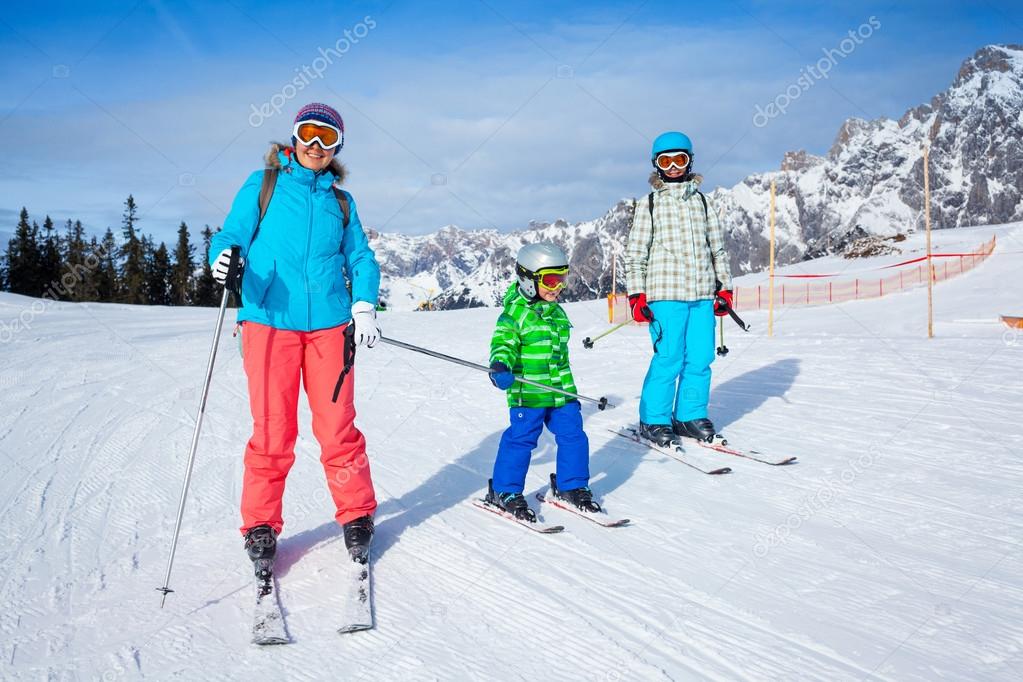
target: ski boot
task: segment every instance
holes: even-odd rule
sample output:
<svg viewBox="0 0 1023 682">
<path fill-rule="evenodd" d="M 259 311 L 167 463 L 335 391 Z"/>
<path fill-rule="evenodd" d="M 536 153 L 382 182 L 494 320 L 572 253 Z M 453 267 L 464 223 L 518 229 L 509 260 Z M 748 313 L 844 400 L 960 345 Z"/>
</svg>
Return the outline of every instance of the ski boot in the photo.
<svg viewBox="0 0 1023 682">
<path fill-rule="evenodd" d="M 365 515 L 343 524 L 343 534 L 346 547 L 353 561 L 364 563 L 368 562 L 370 544 L 374 533 L 374 524 L 372 515 Z"/>
<path fill-rule="evenodd" d="M 713 423 L 707 418 L 692 419 L 694 420 L 683 421 L 673 420 L 672 426 L 674 434 L 682 437 L 686 437 L 710 443 L 713 442 L 717 433 Z"/>
<path fill-rule="evenodd" d="M 675 432 L 670 424 L 648 424 L 640 422 L 639 435 L 657 445 L 662 447 L 670 445 L 675 439 Z"/>
<path fill-rule="evenodd" d="M 601 506 L 593 500 L 592 492 L 589 487 L 581 487 L 563 491 L 558 489 L 556 483 L 556 474 L 550 474 L 550 486 L 551 494 L 556 498 L 574 506 L 584 513 L 600 513 L 602 510 Z"/>
<path fill-rule="evenodd" d="M 496 493 L 493 489 L 493 482 L 491 478 L 488 482 L 488 491 L 485 502 L 509 513 L 517 519 L 533 523 L 537 521 L 535 513 L 529 506 L 524 496 L 520 493 L 509 492 L 503 493 Z"/>
<path fill-rule="evenodd" d="M 244 546 L 249 557 L 253 564 L 255 576 L 260 582 L 260 596 L 264 596 L 272 591 L 273 563 L 276 552 L 276 543 L 277 533 L 268 525 L 259 525 L 248 530 L 244 536 Z"/>
</svg>

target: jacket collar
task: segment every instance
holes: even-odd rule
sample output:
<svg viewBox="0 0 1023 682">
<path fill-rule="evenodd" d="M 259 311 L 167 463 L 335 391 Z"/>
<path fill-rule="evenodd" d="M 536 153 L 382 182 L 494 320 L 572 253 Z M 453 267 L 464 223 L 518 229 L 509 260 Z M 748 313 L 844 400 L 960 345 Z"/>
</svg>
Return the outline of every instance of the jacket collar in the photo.
<svg viewBox="0 0 1023 682">
<path fill-rule="evenodd" d="M 315 172 L 302 166 L 294 157 L 294 152 L 292 148 L 282 143 L 272 143 L 264 159 L 267 168 L 274 168 L 289 175 L 295 180 L 303 184 L 316 186 L 321 189 L 330 189 L 331 185 L 336 185 L 340 187 L 347 175 L 347 171 L 345 167 L 335 155 L 326 170 Z"/>
<path fill-rule="evenodd" d="M 694 174 L 691 179 L 684 182 L 676 183 L 665 183 L 655 170 L 649 177 L 649 182 L 655 191 L 662 192 L 668 192 L 679 197 L 683 199 L 687 199 L 695 194 L 703 180 L 702 175 Z"/>
</svg>

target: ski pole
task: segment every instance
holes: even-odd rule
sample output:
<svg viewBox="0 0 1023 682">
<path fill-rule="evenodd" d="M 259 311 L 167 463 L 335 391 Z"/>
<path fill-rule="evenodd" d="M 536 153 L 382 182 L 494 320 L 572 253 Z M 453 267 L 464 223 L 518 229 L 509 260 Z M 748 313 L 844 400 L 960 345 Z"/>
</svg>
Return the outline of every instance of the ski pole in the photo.
<svg viewBox="0 0 1023 682">
<path fill-rule="evenodd" d="M 593 338 L 587 337 L 583 339 L 582 343 L 585 348 L 589 349 L 593 347 L 594 342 L 610 334 L 631 323 L 634 320 L 627 320 L 627 321 L 619 324 Z"/>
<path fill-rule="evenodd" d="M 231 258 L 218 315 L 216 327 L 208 359 L 202 392 L 199 401 L 186 469 L 181 491 L 174 530 L 163 587 L 156 589 L 162 593 L 161 608 L 165 605 L 167 595 L 173 591 L 169 586 L 176 549 L 182 523 L 185 504 L 194 462 L 216 355 L 226 310 L 231 292 L 237 292 L 240 288 L 241 270 L 239 266 L 240 256 L 240 247 L 234 244 L 231 248 Z"/>
<path fill-rule="evenodd" d="M 491 374 L 491 370 L 486 366 L 399 341 L 381 335 L 380 340 L 385 343 L 440 359 Z M 514 376 L 515 381 L 580 400 L 596 404 L 599 410 L 603 410 L 608 407 L 614 408 L 615 406 L 607 401 L 606 396 L 597 399 L 577 394 L 558 388 L 517 376 Z"/>
<path fill-rule="evenodd" d="M 728 354 L 729 350 L 724 342 L 724 318 L 719 316 L 719 328 L 720 346 L 716 350 L 716 354 L 719 356 L 723 356 Z"/>
</svg>

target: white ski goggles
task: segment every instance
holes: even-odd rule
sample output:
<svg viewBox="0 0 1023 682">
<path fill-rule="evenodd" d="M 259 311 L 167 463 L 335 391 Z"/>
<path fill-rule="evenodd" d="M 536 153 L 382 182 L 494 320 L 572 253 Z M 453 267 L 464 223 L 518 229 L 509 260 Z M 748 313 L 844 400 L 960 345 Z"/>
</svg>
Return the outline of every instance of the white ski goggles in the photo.
<svg viewBox="0 0 1023 682">
<path fill-rule="evenodd" d="M 691 158 L 689 154 L 684 151 L 673 151 L 661 153 L 655 158 L 655 165 L 662 170 L 668 170 L 674 166 L 683 171 L 689 165 Z"/>
<path fill-rule="evenodd" d="M 293 131 L 293 136 L 299 141 L 308 146 L 316 142 L 324 149 L 332 149 L 341 147 L 343 143 L 343 132 L 332 125 L 318 121 L 310 120 L 296 122 Z"/>
</svg>

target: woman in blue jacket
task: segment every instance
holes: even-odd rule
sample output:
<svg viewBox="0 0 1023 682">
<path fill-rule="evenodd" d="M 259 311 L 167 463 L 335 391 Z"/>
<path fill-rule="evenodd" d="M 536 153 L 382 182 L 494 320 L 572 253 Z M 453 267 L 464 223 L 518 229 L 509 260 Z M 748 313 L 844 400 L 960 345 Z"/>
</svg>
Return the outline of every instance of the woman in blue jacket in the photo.
<svg viewBox="0 0 1023 682">
<path fill-rule="evenodd" d="M 336 110 L 323 104 L 309 104 L 300 110 L 294 121 L 292 145 L 272 144 L 265 162 L 277 179 L 264 215 L 260 221 L 260 194 L 265 171 L 253 172 L 236 196 L 222 230 L 212 237 L 210 258 L 215 278 L 225 281 L 232 245 L 240 245 L 244 268 L 238 321 L 242 326 L 242 345 L 254 430 L 245 450 L 241 513 L 246 549 L 251 559 L 272 559 L 283 524 L 282 507 L 285 479 L 295 459 L 294 447 L 298 433 L 297 410 L 300 378 L 311 406 L 313 432 L 321 447 L 321 460 L 349 552 L 356 553 L 367 549 L 373 532 L 372 517 L 376 504 L 363 435 L 354 425 L 353 376 L 345 378 L 336 402 L 331 399 L 344 363 L 345 329 L 354 324 L 354 343 L 371 348 L 380 336 L 375 317 L 380 274 L 350 194 L 339 189 L 346 171 L 334 154 L 343 146 L 344 122 Z"/>
</svg>

